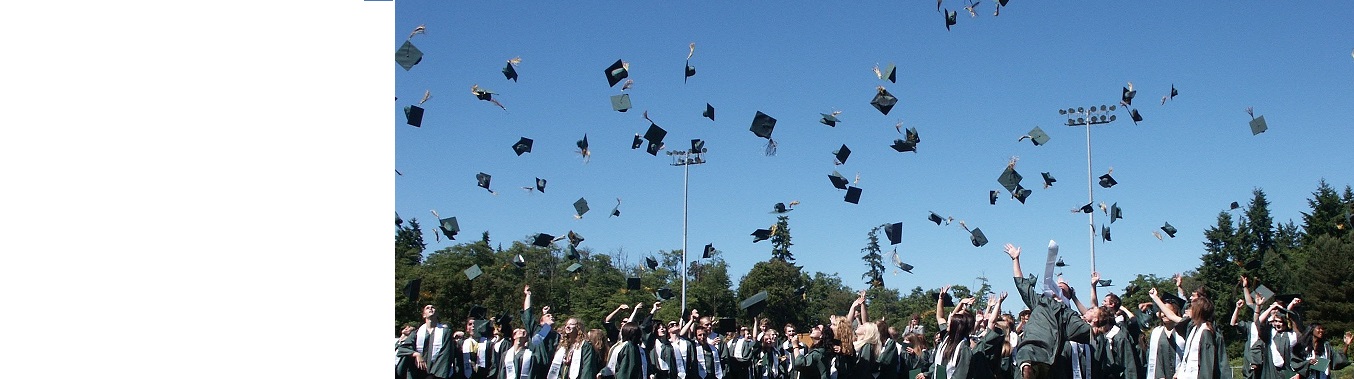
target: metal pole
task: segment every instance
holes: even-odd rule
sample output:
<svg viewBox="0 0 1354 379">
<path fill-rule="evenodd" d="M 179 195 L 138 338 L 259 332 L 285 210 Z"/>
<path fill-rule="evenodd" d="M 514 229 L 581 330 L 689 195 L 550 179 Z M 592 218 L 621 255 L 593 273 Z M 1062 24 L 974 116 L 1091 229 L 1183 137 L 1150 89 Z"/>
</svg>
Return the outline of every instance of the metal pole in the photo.
<svg viewBox="0 0 1354 379">
<path fill-rule="evenodd" d="M 1092 122 L 1090 122 L 1091 116 L 1090 117 L 1091 110 L 1086 111 L 1086 117 L 1088 121 L 1085 126 L 1086 130 L 1087 152 L 1088 197 L 1088 203 L 1094 203 L 1093 192 L 1093 176 L 1091 158 L 1091 130 Z M 1088 220 L 1090 232 L 1089 236 L 1090 246 L 1090 266 L 1092 274 L 1095 272 L 1095 240 L 1096 232 L 1094 222 L 1094 210 L 1088 214 Z"/>
<path fill-rule="evenodd" d="M 687 267 L 688 262 L 687 257 L 687 230 L 688 208 L 687 203 L 689 187 L 689 164 L 684 164 L 684 182 L 683 205 L 682 268 L 682 298 L 681 313 L 678 318 L 679 320 L 686 315 L 687 299 L 687 277 L 689 274 Z"/>
</svg>

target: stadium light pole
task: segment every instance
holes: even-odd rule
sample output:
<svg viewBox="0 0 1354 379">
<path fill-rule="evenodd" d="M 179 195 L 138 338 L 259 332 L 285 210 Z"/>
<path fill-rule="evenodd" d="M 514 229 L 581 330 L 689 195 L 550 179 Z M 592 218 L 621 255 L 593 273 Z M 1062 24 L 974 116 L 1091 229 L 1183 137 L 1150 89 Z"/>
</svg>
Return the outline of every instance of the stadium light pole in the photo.
<svg viewBox="0 0 1354 379">
<path fill-rule="evenodd" d="M 673 158 L 673 166 L 683 166 L 683 224 L 682 247 L 682 288 L 681 315 L 685 315 L 687 306 L 687 279 L 689 275 L 687 255 L 688 217 L 689 166 L 706 163 L 703 157 L 706 152 L 703 141 L 699 139 L 692 139 L 690 150 L 675 150 L 665 152 Z"/>
<path fill-rule="evenodd" d="M 1087 188 L 1088 196 L 1088 203 L 1094 203 L 1093 190 L 1093 179 L 1091 146 L 1091 126 L 1110 123 L 1118 118 L 1114 115 L 1107 115 L 1107 113 L 1115 111 L 1118 107 L 1114 105 L 1100 105 L 1087 108 L 1075 108 L 1059 109 L 1059 114 L 1067 116 L 1066 125 L 1070 127 L 1084 126 L 1086 131 Z M 1094 211 L 1088 213 L 1090 252 L 1090 268 L 1092 275 L 1095 271 L 1095 245 L 1096 231 L 1094 221 Z"/>
</svg>

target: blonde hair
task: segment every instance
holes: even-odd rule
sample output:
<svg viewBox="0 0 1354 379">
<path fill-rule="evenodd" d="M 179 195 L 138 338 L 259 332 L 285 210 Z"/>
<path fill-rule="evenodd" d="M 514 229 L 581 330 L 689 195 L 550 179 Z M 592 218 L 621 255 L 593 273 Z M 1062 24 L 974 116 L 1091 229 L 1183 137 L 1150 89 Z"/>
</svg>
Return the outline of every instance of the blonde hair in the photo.
<svg viewBox="0 0 1354 379">
<path fill-rule="evenodd" d="M 876 356 L 865 357 L 874 360 L 881 350 L 880 334 L 877 325 L 874 323 L 863 323 L 857 328 L 861 330 L 860 338 L 854 341 L 853 346 L 858 350 L 865 345 L 868 344 L 873 346 L 872 353 Z"/>
<path fill-rule="evenodd" d="M 855 355 L 855 338 L 854 331 L 850 327 L 850 321 L 844 317 L 838 317 L 832 328 L 835 336 L 840 340 L 841 351 L 840 355 L 853 356 Z"/>
</svg>

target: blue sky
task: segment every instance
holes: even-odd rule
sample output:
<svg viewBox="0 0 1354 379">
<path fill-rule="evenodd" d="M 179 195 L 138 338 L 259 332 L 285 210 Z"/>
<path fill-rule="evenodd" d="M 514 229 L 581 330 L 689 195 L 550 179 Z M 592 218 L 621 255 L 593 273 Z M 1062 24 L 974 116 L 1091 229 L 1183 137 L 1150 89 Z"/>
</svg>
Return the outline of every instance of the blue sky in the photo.
<svg viewBox="0 0 1354 379">
<path fill-rule="evenodd" d="M 573 229 L 587 238 L 582 246 L 599 253 L 628 255 L 629 261 L 682 246 L 682 170 L 661 154 L 655 157 L 629 147 L 632 136 L 648 128 L 641 111 L 667 130 L 668 150 L 685 148 L 694 137 L 706 140 L 708 164 L 690 167 L 689 250 L 713 242 L 731 266 L 735 282 L 752 264 L 769 258 L 770 242 L 752 243 L 751 231 L 774 224 L 773 203 L 801 201 L 789 217 L 797 263 L 812 271 L 837 272 L 852 287 L 863 288 L 861 252 L 871 227 L 902 221 L 905 235 L 897 250 L 915 273 L 885 276 L 889 288 L 934 288 L 949 283 L 971 285 L 985 273 L 1000 290 L 1011 288 L 1002 243 L 1012 242 L 1041 257 L 1050 238 L 1059 242 L 1073 284 L 1089 281 L 1089 241 L 1086 215 L 1069 212 L 1087 202 L 1085 130 L 1066 126 L 1057 109 L 1118 103 L 1122 86 L 1131 81 L 1139 93 L 1132 104 L 1146 119 L 1135 126 L 1121 108 L 1114 123 L 1092 127 L 1093 172 L 1097 177 L 1112 168 L 1120 184 L 1108 190 L 1095 185 L 1095 202 L 1119 203 L 1125 216 L 1111 225 L 1113 242 L 1096 242 L 1097 267 L 1103 277 L 1125 282 L 1138 273 L 1168 275 L 1198 267 L 1203 232 L 1232 201 L 1248 202 L 1255 187 L 1267 192 L 1276 221 L 1297 220 L 1322 177 L 1339 188 L 1354 182 L 1347 142 L 1354 139 L 1348 120 L 1354 119 L 1354 29 L 1348 28 L 1354 6 L 1344 1 L 1307 5 L 1251 2 L 1237 5 L 1191 2 L 1012 2 L 995 18 L 992 1 L 981 3 L 974 19 L 954 0 L 942 5 L 961 14 L 950 32 L 930 2 L 797 2 L 774 5 L 753 2 L 633 3 L 629 2 L 539 3 L 399 1 L 391 41 L 392 52 L 421 23 L 429 32 L 411 39 L 426 55 L 410 72 L 392 64 L 398 99 L 391 107 L 396 143 L 395 209 L 405 218 L 418 217 L 432 239 L 431 208 L 460 220 L 462 240 L 476 240 L 482 230 L 504 244 L 541 232 L 557 235 Z M 632 111 L 612 112 L 607 98 L 621 91 L 607 86 L 602 70 L 619 58 L 630 63 Z M 1032 196 L 1022 205 L 1003 192 L 995 207 L 986 201 L 1007 161 L 1013 156 Z M 777 155 L 763 155 L 763 140 L 747 130 L 757 110 L 776 118 Z M 939 227 L 925 220 L 930 210 L 982 229 L 992 243 L 975 249 L 957 223 Z M 861 204 L 847 204 L 825 176 L 834 170 L 860 179 Z M 898 153 L 889 148 L 898 121 L 919 130 L 919 153 Z M 422 128 L 405 125 L 401 108 L 419 100 L 426 89 L 432 94 Z M 868 104 L 880 84 L 900 100 L 888 116 Z M 469 95 L 472 83 L 494 90 L 507 111 Z M 521 56 L 520 82 L 506 81 L 499 71 L 506 59 Z M 1040 147 L 1016 139 L 1038 125 L 1052 140 Z M 1246 106 L 1267 119 L 1270 131 L 1252 136 Z M 574 151 L 574 142 L 587 133 L 594 156 L 586 165 Z M 872 66 L 898 65 L 897 84 L 876 79 Z M 536 140 L 533 152 L 517 157 L 509 147 L 522 136 Z M 683 84 L 682 67 L 692 41 L 697 74 Z M 1151 233 L 1167 221 L 1180 230 L 1175 239 L 1158 240 Z M 475 186 L 477 172 L 491 173 L 496 197 Z M 831 153 L 845 143 L 853 152 L 846 164 L 834 167 Z M 585 197 L 594 210 L 576 221 L 571 203 Z M 835 128 L 818 123 L 819 113 L 843 111 Z M 536 176 L 550 180 L 546 193 L 526 193 Z M 1043 190 L 1039 172 L 1050 172 L 1059 181 Z M 623 199 L 620 218 L 606 218 L 617 197 Z M 716 121 L 700 117 L 706 102 L 716 107 Z M 1180 95 L 1161 106 L 1173 83 Z M 1097 210 L 1096 229 L 1109 220 Z M 1026 259 L 1027 272 L 1043 261 Z"/>
</svg>

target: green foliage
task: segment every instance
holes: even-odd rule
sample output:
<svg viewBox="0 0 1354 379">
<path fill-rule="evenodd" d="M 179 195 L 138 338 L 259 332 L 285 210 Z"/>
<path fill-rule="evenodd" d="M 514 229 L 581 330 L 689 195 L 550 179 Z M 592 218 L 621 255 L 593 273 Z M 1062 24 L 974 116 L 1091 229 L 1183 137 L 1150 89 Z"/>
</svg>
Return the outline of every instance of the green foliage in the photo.
<svg viewBox="0 0 1354 379">
<path fill-rule="evenodd" d="M 770 240 L 772 245 L 772 259 L 790 262 L 796 260 L 790 250 L 790 245 L 792 247 L 790 231 L 788 224 L 788 216 L 783 215 L 778 217 L 778 221 L 773 228 Z"/>
<path fill-rule="evenodd" d="M 862 279 L 866 279 L 872 289 L 884 288 L 883 275 L 885 268 L 882 262 L 881 249 L 879 244 L 878 233 L 881 229 L 888 226 L 887 224 L 870 230 L 867 236 L 867 246 L 861 250 L 865 253 L 862 259 L 866 262 L 867 270 L 862 276 Z"/>
<path fill-rule="evenodd" d="M 798 296 L 794 293 L 798 288 L 808 285 L 807 276 L 802 273 L 801 268 L 780 260 L 757 262 L 739 282 L 738 299 L 746 299 L 763 290 L 769 292 L 766 307 L 758 317 L 770 319 L 771 325 L 781 326 L 788 322 L 803 326 L 808 320 L 803 311 L 808 303 L 805 296 Z M 749 323 L 751 318 L 740 312 L 740 321 Z"/>
</svg>

